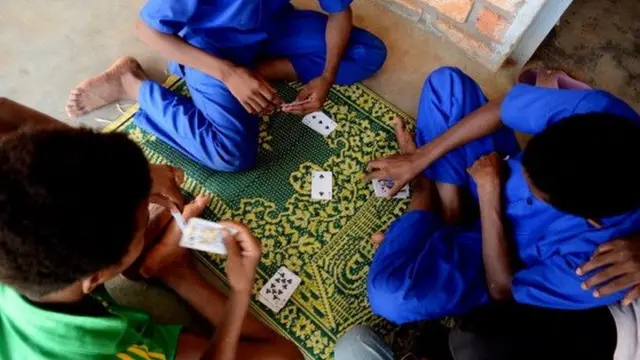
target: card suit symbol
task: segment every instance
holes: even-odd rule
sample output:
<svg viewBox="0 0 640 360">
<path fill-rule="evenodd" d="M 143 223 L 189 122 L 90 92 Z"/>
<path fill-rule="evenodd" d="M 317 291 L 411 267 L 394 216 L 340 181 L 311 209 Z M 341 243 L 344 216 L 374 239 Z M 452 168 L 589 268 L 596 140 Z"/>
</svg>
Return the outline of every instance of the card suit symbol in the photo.
<svg viewBox="0 0 640 360">
<path fill-rule="evenodd" d="M 270 294 L 271 293 L 271 289 L 267 289 L 266 292 L 266 294 Z"/>
<path fill-rule="evenodd" d="M 314 115 L 311 116 L 313 117 L 311 118 L 316 119 L 316 116 Z"/>
<path fill-rule="evenodd" d="M 324 196 L 324 192 L 319 192 L 320 196 Z"/>
<path fill-rule="evenodd" d="M 322 125 L 323 123 L 322 119 L 321 121 L 320 119 L 319 124 Z"/>
<path fill-rule="evenodd" d="M 274 295 L 273 298 L 273 300 L 280 300 L 280 298 L 276 295 Z"/>
<path fill-rule="evenodd" d="M 326 125 L 325 130 L 329 130 L 330 128 L 331 127 L 327 126 Z"/>
<path fill-rule="evenodd" d="M 275 281 L 275 282 L 280 283 L 281 281 L 281 279 L 280 278 L 276 278 Z"/>
<path fill-rule="evenodd" d="M 278 290 L 278 295 L 282 295 L 283 293 L 283 291 L 282 290 Z"/>
<path fill-rule="evenodd" d="M 284 284 L 283 287 L 284 289 L 288 289 L 288 285 L 286 284 Z"/>
<path fill-rule="evenodd" d="M 285 278 L 286 275 L 284 273 L 280 273 L 280 277 Z"/>
<path fill-rule="evenodd" d="M 276 287 L 277 286 L 273 283 L 272 282 L 271 287 L 272 289 Z"/>
<path fill-rule="evenodd" d="M 322 173 L 319 177 L 320 179 L 324 179 L 324 175 Z"/>
<path fill-rule="evenodd" d="M 292 284 L 292 279 L 288 279 L 287 282 L 287 283 Z"/>
</svg>

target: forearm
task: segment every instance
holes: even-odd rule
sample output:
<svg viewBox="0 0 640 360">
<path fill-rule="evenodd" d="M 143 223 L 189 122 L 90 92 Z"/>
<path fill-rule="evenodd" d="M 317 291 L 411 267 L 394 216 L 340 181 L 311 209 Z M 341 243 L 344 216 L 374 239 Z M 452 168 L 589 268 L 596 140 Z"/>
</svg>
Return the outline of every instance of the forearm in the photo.
<svg viewBox="0 0 640 360">
<path fill-rule="evenodd" d="M 249 307 L 250 297 L 250 293 L 239 293 L 233 292 L 230 297 L 225 308 L 225 317 L 216 329 L 215 335 L 211 344 L 201 359 L 230 360 L 235 359 L 242 330 L 243 323 Z"/>
<path fill-rule="evenodd" d="M 164 282 L 186 301 L 213 326 L 218 328 L 225 318 L 227 314 L 226 306 L 227 300 L 226 296 L 211 285 L 193 268 L 189 267 L 183 268 L 172 268 L 160 275 L 160 279 Z M 244 321 L 243 326 L 242 336 L 252 340 L 271 340 L 278 337 L 275 332 L 252 316 L 248 315 Z"/>
<path fill-rule="evenodd" d="M 6 98 L 0 97 L 0 136 L 20 130 L 24 128 L 60 127 L 68 127 L 70 126 L 49 116 L 32 109 Z"/>
<path fill-rule="evenodd" d="M 507 239 L 502 220 L 502 210 L 500 185 L 497 180 L 495 185 L 488 188 L 478 188 L 481 220 L 482 236 L 482 246 L 483 260 L 487 282 L 491 296 L 497 300 L 504 300 L 512 298 L 511 289 L 511 284 L 513 276 L 513 268 Z"/>
<path fill-rule="evenodd" d="M 441 135 L 421 148 L 416 153 L 422 167 L 427 167 L 435 161 L 452 150 L 500 130 L 503 126 L 500 115 L 500 110 L 504 97 L 490 101 L 482 107 L 468 115 Z"/>
<path fill-rule="evenodd" d="M 162 33 L 150 27 L 139 18 L 136 24 L 136 34 L 140 39 L 163 56 L 176 62 L 192 68 L 197 69 L 218 79 L 224 82 L 233 69 L 235 65 L 228 61 L 221 59 L 198 48 L 191 45 L 178 36 Z"/>
<path fill-rule="evenodd" d="M 326 30 L 326 36 L 327 50 L 325 67 L 324 71 L 324 75 L 328 76 L 335 79 L 340 63 L 350 38 L 351 32 L 353 27 L 352 20 L 352 9 L 349 7 L 342 12 L 329 15 Z"/>
</svg>

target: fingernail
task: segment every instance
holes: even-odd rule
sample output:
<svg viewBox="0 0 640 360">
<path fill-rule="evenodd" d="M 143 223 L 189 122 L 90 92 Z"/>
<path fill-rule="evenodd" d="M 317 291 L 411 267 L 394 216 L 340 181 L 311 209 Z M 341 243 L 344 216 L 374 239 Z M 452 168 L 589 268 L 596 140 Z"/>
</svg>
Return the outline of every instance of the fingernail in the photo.
<svg viewBox="0 0 640 360">
<path fill-rule="evenodd" d="M 582 269 L 578 268 L 576 271 L 576 274 L 580 276 L 583 275 Z"/>
<path fill-rule="evenodd" d="M 587 283 L 581 283 L 581 287 L 583 290 L 587 290 L 588 288 L 586 284 Z"/>
<path fill-rule="evenodd" d="M 593 294 L 594 297 L 599 298 L 600 296 L 599 292 L 598 291 L 594 291 Z"/>
<path fill-rule="evenodd" d="M 627 306 L 631 304 L 631 301 L 626 299 L 624 300 L 623 300 L 622 304 L 624 305 L 622 306 Z"/>
</svg>

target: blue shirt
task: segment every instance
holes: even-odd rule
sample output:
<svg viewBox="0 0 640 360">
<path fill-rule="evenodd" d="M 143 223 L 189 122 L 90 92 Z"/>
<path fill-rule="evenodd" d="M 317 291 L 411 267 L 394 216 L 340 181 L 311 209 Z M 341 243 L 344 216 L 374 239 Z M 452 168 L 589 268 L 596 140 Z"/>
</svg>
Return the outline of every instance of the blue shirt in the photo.
<svg viewBox="0 0 640 360">
<path fill-rule="evenodd" d="M 289 0 L 148 0 L 141 11 L 141 18 L 147 25 L 156 30 L 165 33 L 179 35 L 189 43 L 208 52 L 247 66 L 259 50 L 260 43 L 268 38 L 270 32 L 279 26 L 278 18 L 293 8 Z M 341 12 L 351 5 L 352 0 L 319 0 L 321 7 L 329 13 Z"/>
<path fill-rule="evenodd" d="M 520 257 L 526 265 L 525 269 L 515 274 L 512 285 L 514 297 L 518 302 L 547 307 L 563 309 L 584 309 L 612 303 L 623 298 L 625 291 L 602 298 L 593 298 L 592 291 L 581 290 L 580 283 L 590 276 L 578 277 L 575 272 L 578 267 L 588 260 L 599 245 L 640 231 L 640 209 L 623 215 L 602 219 L 603 227 L 599 229 L 592 226 L 583 218 L 564 213 L 537 199 L 530 191 L 523 174 L 520 157 L 507 160 L 512 173 L 505 184 L 506 212 Z M 528 134 L 537 134 L 550 125 L 574 114 L 601 112 L 623 116 L 640 124 L 640 118 L 637 113 L 621 100 L 602 90 L 566 90 L 539 88 L 519 83 L 508 93 L 501 110 L 502 121 L 509 127 Z"/>
</svg>

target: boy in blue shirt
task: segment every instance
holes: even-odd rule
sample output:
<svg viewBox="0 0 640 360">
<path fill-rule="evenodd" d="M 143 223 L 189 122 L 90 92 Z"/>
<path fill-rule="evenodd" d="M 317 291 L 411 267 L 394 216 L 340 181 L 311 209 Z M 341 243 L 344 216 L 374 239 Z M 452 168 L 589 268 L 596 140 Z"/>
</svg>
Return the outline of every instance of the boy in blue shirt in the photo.
<svg viewBox="0 0 640 360">
<path fill-rule="evenodd" d="M 632 161 L 640 149 L 640 117 L 625 103 L 604 91 L 555 89 L 518 84 L 504 98 L 488 102 L 477 84 L 458 69 L 442 68 L 430 75 L 425 84 L 419 110 L 416 139 L 419 149 L 404 145 L 405 153 L 370 163 L 371 177 L 392 179 L 395 183 L 392 193 L 415 177 L 414 206 L 391 226 L 375 256 L 369 275 L 369 297 L 374 311 L 396 322 L 401 323 L 463 313 L 494 299 L 512 298 L 519 303 L 558 309 L 585 309 L 613 303 L 622 299 L 626 293 L 620 292 L 606 296 L 595 296 L 581 287 L 587 275 L 577 276 L 576 271 L 601 244 L 632 234 L 640 229 L 640 189 L 636 186 L 635 168 Z M 481 223 L 461 224 L 464 193 L 470 193 L 480 208 Z M 536 135 L 522 154 L 519 149 L 513 130 Z M 423 199 L 437 192 L 428 190 L 432 185 L 437 191 L 442 217 L 433 210 L 436 205 Z M 398 132 L 400 139 L 407 138 L 400 126 Z M 505 169 L 505 179 L 501 178 L 500 167 Z M 500 159 L 511 156 L 505 163 Z M 502 223 L 503 208 L 506 221 Z M 425 168 L 424 176 L 417 176 Z"/>
<path fill-rule="evenodd" d="M 153 133 L 193 159 L 213 169 L 221 171 L 243 171 L 253 166 L 258 151 L 259 117 L 280 109 L 294 114 L 305 114 L 321 109 L 332 84 L 346 85 L 369 78 L 382 67 L 386 57 L 386 49 L 383 42 L 367 31 L 352 26 L 351 0 L 319 0 L 321 7 L 329 14 L 295 9 L 287 0 L 149 0 L 144 6 L 136 27 L 139 38 L 171 60 L 171 71 L 186 80 L 192 99 L 178 95 L 149 80 L 138 62 L 131 58 L 120 59 L 104 73 L 80 84 L 71 93 L 67 108 L 68 115 L 76 117 L 120 99 L 138 100 L 141 109 L 136 116 L 136 125 Z M 294 103 L 284 105 L 269 80 L 298 80 L 306 84 Z"/>
</svg>

